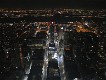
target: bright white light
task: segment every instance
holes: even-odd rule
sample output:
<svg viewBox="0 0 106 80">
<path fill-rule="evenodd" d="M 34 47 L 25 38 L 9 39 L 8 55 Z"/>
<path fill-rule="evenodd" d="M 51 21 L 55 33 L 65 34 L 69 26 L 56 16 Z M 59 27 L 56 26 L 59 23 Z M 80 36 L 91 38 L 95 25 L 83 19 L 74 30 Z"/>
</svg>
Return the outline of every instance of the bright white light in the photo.
<svg viewBox="0 0 106 80">
<path fill-rule="evenodd" d="M 27 69 L 26 70 L 26 74 L 29 74 L 31 69 L 32 63 L 31 61 L 30 67 Z"/>
<path fill-rule="evenodd" d="M 70 31 L 72 31 L 71 29 Z"/>
<path fill-rule="evenodd" d="M 28 78 L 28 76 L 25 76 L 23 80 L 27 80 Z"/>
<path fill-rule="evenodd" d="M 85 25 L 89 27 L 88 22 L 86 22 Z"/>
<path fill-rule="evenodd" d="M 74 22 L 69 22 L 72 23 Z"/>
<path fill-rule="evenodd" d="M 78 80 L 78 78 L 73 79 L 76 80 Z"/>
<path fill-rule="evenodd" d="M 54 53 L 53 57 L 51 58 L 56 59 L 57 59 L 57 53 Z"/>
<path fill-rule="evenodd" d="M 13 26 L 12 22 L 11 24 L 10 22 L 10 26 Z"/>
<path fill-rule="evenodd" d="M 90 46 L 93 47 L 95 46 Z"/>
<path fill-rule="evenodd" d="M 63 56 L 60 56 L 61 59 L 63 59 Z"/>
<path fill-rule="evenodd" d="M 57 41 L 54 42 L 57 44 Z"/>
<path fill-rule="evenodd" d="M 55 52 L 54 57 L 57 57 L 57 53 L 56 54 Z"/>
<path fill-rule="evenodd" d="M 60 28 L 63 29 L 63 27 Z"/>
</svg>

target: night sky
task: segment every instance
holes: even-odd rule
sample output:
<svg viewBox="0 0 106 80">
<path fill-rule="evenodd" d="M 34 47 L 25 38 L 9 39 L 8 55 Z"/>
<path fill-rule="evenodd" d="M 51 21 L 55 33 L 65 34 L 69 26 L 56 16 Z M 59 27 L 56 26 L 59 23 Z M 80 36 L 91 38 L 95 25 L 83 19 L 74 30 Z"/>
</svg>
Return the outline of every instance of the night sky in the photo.
<svg viewBox="0 0 106 80">
<path fill-rule="evenodd" d="M 105 0 L 0 0 L 0 7 L 11 7 L 16 8 L 14 7 L 18 8 L 16 7 L 23 8 L 62 8 L 60 7 L 67 8 L 93 8 L 91 9 L 98 8 L 106 8 L 105 4 L 106 4 Z"/>
</svg>

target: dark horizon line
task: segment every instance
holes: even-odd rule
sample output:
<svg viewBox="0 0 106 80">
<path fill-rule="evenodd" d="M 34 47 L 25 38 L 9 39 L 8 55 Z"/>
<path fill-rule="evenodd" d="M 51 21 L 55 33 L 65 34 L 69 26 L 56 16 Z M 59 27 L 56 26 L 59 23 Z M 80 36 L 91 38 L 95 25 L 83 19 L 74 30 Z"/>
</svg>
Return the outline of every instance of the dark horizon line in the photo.
<svg viewBox="0 0 106 80">
<path fill-rule="evenodd" d="M 31 1 L 27 1 L 23 2 L 25 1 L 19 2 L 21 1 L 18 2 L 0 1 L 0 7 L 3 8 L 85 8 L 96 9 L 94 8 L 99 9 L 106 9 L 105 1 L 96 1 L 98 2 L 92 1 L 86 1 L 82 2 L 78 1 L 79 2 L 71 1 L 49 1 L 43 2 L 45 1 L 40 2 L 41 0 L 37 1 L 33 1 L 29 2 Z"/>
</svg>

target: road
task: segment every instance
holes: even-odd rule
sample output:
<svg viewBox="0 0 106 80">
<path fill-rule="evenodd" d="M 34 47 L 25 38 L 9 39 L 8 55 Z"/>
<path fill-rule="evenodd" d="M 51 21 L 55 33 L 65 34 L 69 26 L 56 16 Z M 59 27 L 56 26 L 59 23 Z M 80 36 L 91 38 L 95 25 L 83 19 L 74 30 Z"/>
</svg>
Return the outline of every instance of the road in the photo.
<svg viewBox="0 0 106 80">
<path fill-rule="evenodd" d="M 43 71 L 43 75 L 42 80 L 46 80 L 47 76 L 47 72 L 48 62 L 48 52 L 46 48 L 45 51 L 44 58 Z"/>
<path fill-rule="evenodd" d="M 58 59 L 57 57 L 58 65 L 58 66 L 60 70 L 59 69 L 60 72 L 61 80 L 66 80 L 65 72 L 64 67 L 64 56 L 63 58 L 64 50 L 64 46 L 61 46 L 60 48 L 59 44 L 60 40 L 64 38 L 63 35 L 63 30 L 59 30 L 61 31 L 59 33 L 55 32 L 54 33 L 54 40 L 55 46 L 57 49 L 56 53 L 57 51 L 57 55 Z M 48 45 L 52 39 L 51 40 L 51 35 L 49 34 L 48 33 L 49 37 L 49 38 L 46 42 L 46 46 L 44 47 L 45 51 L 44 56 L 44 61 L 42 71 L 43 76 L 42 74 L 42 80 L 46 80 L 47 76 L 48 60 L 49 60 L 48 51 L 49 53 L 48 49 L 49 45 Z M 27 72 L 26 72 L 29 76 L 30 72 L 32 63 L 31 65 L 30 63 L 30 66 Z M 23 80 L 27 80 L 28 78 L 28 76 L 26 75 Z M 36 36 L 37 32 L 35 32 L 34 36 Z"/>
<path fill-rule="evenodd" d="M 63 56 L 64 52 L 64 47 L 60 47 L 59 44 L 60 40 L 64 38 L 63 35 L 63 30 L 59 30 L 61 31 L 57 34 L 58 33 L 54 33 L 54 39 L 55 47 L 57 48 L 57 52 L 58 60 L 57 58 L 58 62 L 58 64 L 60 71 L 59 69 L 60 72 L 61 80 L 66 80 L 65 72 L 64 67 L 64 60 Z M 45 54 L 44 58 L 45 56 L 44 60 L 43 71 L 43 76 L 42 80 L 46 80 L 47 76 L 47 72 L 48 62 L 49 57 L 48 56 L 48 49 L 47 48 L 50 46 L 48 44 L 50 43 L 51 39 L 50 35 L 51 36 L 49 33 L 49 40 L 47 40 L 47 44 L 46 42 L 47 47 L 45 50 Z"/>
<path fill-rule="evenodd" d="M 61 80 L 66 80 L 65 72 L 64 67 L 64 56 L 63 58 L 64 50 L 64 46 L 60 46 L 62 47 L 58 46 L 59 48 L 59 54 L 58 52 L 59 57 L 58 62 L 59 62 L 59 66 L 60 70 Z M 61 39 L 64 39 L 63 34 L 63 30 L 60 30 L 59 35 L 58 39 L 59 37 L 58 41 L 59 39 L 59 43 Z"/>
</svg>

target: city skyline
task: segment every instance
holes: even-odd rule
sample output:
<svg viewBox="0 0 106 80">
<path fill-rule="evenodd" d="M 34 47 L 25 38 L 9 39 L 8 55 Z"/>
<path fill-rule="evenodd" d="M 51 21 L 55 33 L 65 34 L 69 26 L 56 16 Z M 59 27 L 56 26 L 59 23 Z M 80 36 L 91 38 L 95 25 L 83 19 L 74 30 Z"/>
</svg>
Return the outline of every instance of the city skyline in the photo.
<svg viewBox="0 0 106 80">
<path fill-rule="evenodd" d="M 11 8 L 1 8 L 0 11 L 0 65 L 0 80 L 106 80 L 106 27 L 106 10 L 104 9 L 100 10 L 78 9 L 67 9 L 63 8 L 49 9 L 48 8 L 42 9 L 23 9 L 19 8 L 15 9 Z"/>
<path fill-rule="evenodd" d="M 0 65 L 0 80 L 106 80 L 106 11 L 105 0 L 0 0 Z"/>
</svg>

